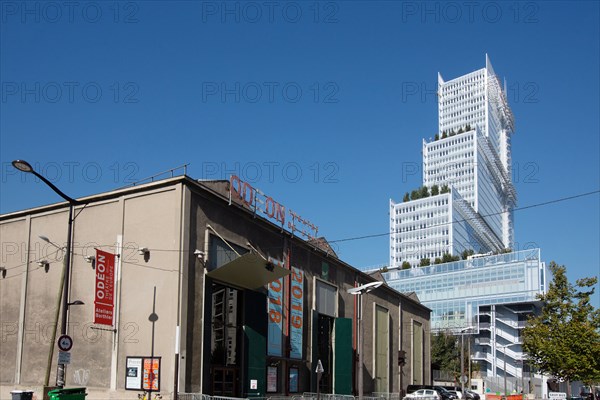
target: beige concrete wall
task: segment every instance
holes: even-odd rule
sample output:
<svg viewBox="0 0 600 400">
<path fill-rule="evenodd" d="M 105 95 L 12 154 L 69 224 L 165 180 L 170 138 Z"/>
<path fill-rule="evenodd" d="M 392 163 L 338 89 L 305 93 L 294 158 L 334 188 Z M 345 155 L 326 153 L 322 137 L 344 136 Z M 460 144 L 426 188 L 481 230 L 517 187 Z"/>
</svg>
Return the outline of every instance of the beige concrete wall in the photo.
<svg viewBox="0 0 600 400">
<path fill-rule="evenodd" d="M 70 364 L 67 369 L 66 386 L 87 386 L 95 398 L 137 398 L 137 392 L 124 392 L 126 356 L 151 356 L 151 324 L 147 318 L 152 311 L 153 289 L 156 285 L 156 312 L 159 317 L 155 327 L 155 356 L 162 356 L 161 373 L 161 392 L 166 393 L 173 391 L 174 343 L 178 316 L 179 274 L 182 247 L 180 241 L 182 229 L 181 204 L 182 185 L 178 184 L 146 192 L 130 194 L 108 200 L 92 202 L 77 215 L 73 227 L 73 249 L 70 300 L 82 300 L 86 305 L 70 306 L 69 332 L 74 341 Z M 45 235 L 60 246 L 66 244 L 67 224 L 67 207 L 55 210 L 34 212 L 28 216 L 1 220 L 0 225 L 3 265 L 9 269 L 5 279 L 0 278 L 0 299 L 2 331 L 0 383 L 2 387 L 0 397 L 10 396 L 7 392 L 15 388 L 35 388 L 39 399 L 46 371 L 46 365 L 50 347 L 55 345 L 51 340 L 61 279 L 63 253 L 39 239 L 37 235 Z M 121 279 L 116 288 L 115 296 L 120 296 L 120 310 L 116 333 L 93 329 L 95 270 L 83 257 L 95 254 L 95 247 L 117 254 L 117 239 L 121 234 L 124 246 L 121 256 Z M 50 384 L 55 383 L 57 352 L 55 348 L 51 369 Z M 22 337 L 21 375 L 15 373 L 18 365 L 19 333 Z M 38 267 L 37 262 L 41 257 L 51 261 L 48 273 Z M 138 252 L 139 247 L 150 248 L 149 258 L 145 260 Z M 24 315 L 20 316 L 21 298 L 26 284 Z M 23 329 L 14 331 L 20 320 L 24 322 Z M 111 382 L 116 382 L 116 390 L 110 390 Z M 27 268 L 22 266 L 27 260 L 31 261 Z M 76 214 L 83 208 L 77 207 Z"/>
<path fill-rule="evenodd" d="M 6 268 L 6 276 L 0 279 L 0 382 L 15 383 L 17 366 L 17 359 L 19 348 L 19 325 L 21 308 L 23 304 L 22 294 L 27 281 L 27 256 L 28 230 L 29 220 L 25 218 L 20 218 L 9 224 L 0 224 L 0 239 L 1 243 L 0 258 L 0 265 Z"/>
</svg>

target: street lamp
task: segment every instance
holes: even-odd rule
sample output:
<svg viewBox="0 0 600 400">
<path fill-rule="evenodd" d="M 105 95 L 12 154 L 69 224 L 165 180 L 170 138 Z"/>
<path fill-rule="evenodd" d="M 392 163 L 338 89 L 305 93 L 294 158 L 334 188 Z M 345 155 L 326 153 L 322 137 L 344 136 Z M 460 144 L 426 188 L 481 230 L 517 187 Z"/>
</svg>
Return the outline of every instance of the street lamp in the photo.
<svg viewBox="0 0 600 400">
<path fill-rule="evenodd" d="M 504 349 L 503 350 L 503 365 L 504 385 L 504 394 L 506 397 L 507 393 L 507 384 L 506 373 L 507 375 L 506 366 L 506 350 L 507 348 L 515 345 L 519 345 L 519 343 L 508 343 L 510 344 L 503 345 L 499 345 L 496 347 Z"/>
<path fill-rule="evenodd" d="M 363 312 L 362 295 L 368 293 L 373 290 L 381 286 L 384 282 L 373 282 L 352 288 L 346 290 L 350 294 L 359 296 L 359 306 L 358 321 L 359 325 L 358 329 L 359 339 L 358 382 L 359 400 L 362 400 L 363 396 L 363 345 L 364 341 L 362 317 Z"/>
<path fill-rule="evenodd" d="M 461 383 L 461 392 L 464 396 L 465 391 L 464 386 L 465 381 L 464 368 L 464 338 L 465 332 L 472 330 L 475 327 L 471 326 L 469 326 L 460 330 L 461 338 L 461 375 L 460 379 Z M 470 380 L 470 375 L 469 378 Z"/>
<path fill-rule="evenodd" d="M 25 173 L 31 173 L 40 179 L 56 193 L 69 203 L 67 242 L 65 250 L 65 258 L 63 278 L 62 314 L 61 323 L 61 335 L 67 335 L 67 320 L 69 308 L 69 303 L 68 299 L 71 252 L 72 243 L 71 238 L 72 234 L 73 212 L 74 206 L 82 203 L 66 195 L 52 183 L 43 176 L 34 170 L 32 166 L 27 161 L 21 160 L 15 160 L 11 163 L 15 168 Z M 59 364 L 56 382 L 56 386 L 63 387 L 65 383 L 65 375 L 64 364 Z M 50 241 L 45 237 L 41 239 Z M 78 304 L 76 301 L 72 305 Z"/>
</svg>

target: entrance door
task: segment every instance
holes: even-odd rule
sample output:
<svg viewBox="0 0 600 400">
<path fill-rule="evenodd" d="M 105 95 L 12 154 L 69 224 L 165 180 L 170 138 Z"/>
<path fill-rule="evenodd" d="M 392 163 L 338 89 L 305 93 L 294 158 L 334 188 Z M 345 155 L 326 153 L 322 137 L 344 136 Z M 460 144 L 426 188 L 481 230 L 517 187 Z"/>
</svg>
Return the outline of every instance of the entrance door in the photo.
<svg viewBox="0 0 600 400">
<path fill-rule="evenodd" d="M 241 357 L 240 320 L 240 311 L 241 292 L 236 289 L 219 284 L 213 282 L 212 287 L 211 310 L 211 346 L 210 361 L 211 387 L 213 395 L 232 397 L 239 397 L 239 361 Z"/>
</svg>

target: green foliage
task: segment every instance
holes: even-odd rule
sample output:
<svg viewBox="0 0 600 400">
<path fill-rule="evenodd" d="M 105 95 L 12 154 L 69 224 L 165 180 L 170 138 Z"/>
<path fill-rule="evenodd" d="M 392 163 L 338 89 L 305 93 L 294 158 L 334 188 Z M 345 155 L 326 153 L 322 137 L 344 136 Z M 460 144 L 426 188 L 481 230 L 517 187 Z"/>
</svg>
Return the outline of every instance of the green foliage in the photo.
<svg viewBox="0 0 600 400">
<path fill-rule="evenodd" d="M 435 141 L 439 140 L 439 134 L 436 133 L 434 138 L 434 142 Z"/>
<path fill-rule="evenodd" d="M 467 132 L 471 130 L 471 128 L 470 124 L 466 124 L 465 131 Z"/>
<path fill-rule="evenodd" d="M 439 194 L 439 189 L 438 185 L 434 184 L 431 188 L 431 195 L 434 196 Z"/>
<path fill-rule="evenodd" d="M 440 193 L 442 194 L 449 193 L 450 191 L 450 190 L 447 184 L 444 184 L 441 188 Z"/>
<path fill-rule="evenodd" d="M 420 197 L 423 198 L 429 197 L 429 193 L 428 188 L 427 186 L 423 186 L 419 189 L 420 191 Z"/>
<path fill-rule="evenodd" d="M 467 260 L 468 257 L 474 254 L 474 251 L 471 249 L 467 250 L 464 250 L 461 254 L 462 261 L 463 260 Z"/>
<path fill-rule="evenodd" d="M 408 192 L 406 192 L 403 198 L 403 202 L 408 202 L 410 200 L 410 196 Z"/>
<path fill-rule="evenodd" d="M 442 260 L 438 257 L 436 257 L 434 261 L 434 265 L 441 264 L 442 262 Z"/>
<path fill-rule="evenodd" d="M 523 348 L 528 354 L 529 363 L 536 367 L 541 372 L 553 375 L 568 382 L 580 380 L 587 384 L 594 382 L 600 382 L 600 310 L 594 308 L 590 303 L 590 299 L 594 292 L 594 287 L 597 282 L 597 277 L 580 279 L 576 281 L 576 285 L 581 291 L 567 281 L 566 268 L 551 262 L 549 267 L 553 275 L 553 279 L 549 286 L 547 293 L 537 296 L 542 303 L 542 309 L 540 314 L 529 319 L 528 324 L 523 331 Z"/>
<path fill-rule="evenodd" d="M 448 137 L 446 131 L 443 131 L 442 133 L 442 137 L 440 138 L 444 139 Z"/>
<path fill-rule="evenodd" d="M 445 332 L 439 332 L 431 336 L 431 358 L 432 368 L 445 372 L 454 376 L 459 375 L 460 367 L 460 345 L 455 336 Z"/>
<path fill-rule="evenodd" d="M 461 260 L 459 256 L 454 256 L 447 252 L 443 254 L 442 259 L 442 263 L 444 263 L 457 261 Z"/>
<path fill-rule="evenodd" d="M 411 267 L 410 263 L 407 261 L 403 261 L 401 267 L 402 265 L 402 269 L 410 269 Z"/>
<path fill-rule="evenodd" d="M 422 258 L 420 261 L 420 267 L 430 266 L 429 265 L 431 264 L 431 260 L 428 258 Z"/>
<path fill-rule="evenodd" d="M 420 190 L 413 190 L 410 196 L 411 200 L 416 200 L 421 198 L 420 194 Z"/>
</svg>

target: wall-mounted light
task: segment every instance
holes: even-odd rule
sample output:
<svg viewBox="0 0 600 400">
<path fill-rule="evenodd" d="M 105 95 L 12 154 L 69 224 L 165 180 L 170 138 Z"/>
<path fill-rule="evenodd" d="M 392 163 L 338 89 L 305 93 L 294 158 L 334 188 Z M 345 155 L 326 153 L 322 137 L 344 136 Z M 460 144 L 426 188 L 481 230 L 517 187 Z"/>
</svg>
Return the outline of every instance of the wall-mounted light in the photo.
<svg viewBox="0 0 600 400">
<path fill-rule="evenodd" d="M 200 261 L 204 260 L 204 255 L 205 255 L 204 251 L 197 249 L 194 251 L 194 255 L 196 255 L 198 259 L 202 260 Z"/>
<path fill-rule="evenodd" d="M 150 258 L 150 250 L 146 247 L 140 247 L 138 251 L 139 255 L 142 255 L 145 262 L 148 262 Z"/>
<path fill-rule="evenodd" d="M 2 278 L 5 278 L 6 277 L 7 269 L 4 267 L 0 267 L 0 272 L 2 276 Z"/>
<path fill-rule="evenodd" d="M 93 270 L 94 268 L 95 270 L 95 265 L 96 259 L 95 261 L 95 256 L 87 255 L 89 256 L 85 256 L 84 258 L 86 262 L 91 264 Z"/>
<path fill-rule="evenodd" d="M 42 260 L 38 261 L 38 265 L 40 268 L 44 268 L 45 272 L 47 273 L 49 270 L 49 265 L 50 265 L 48 261 L 44 259 L 45 260 Z"/>
</svg>

